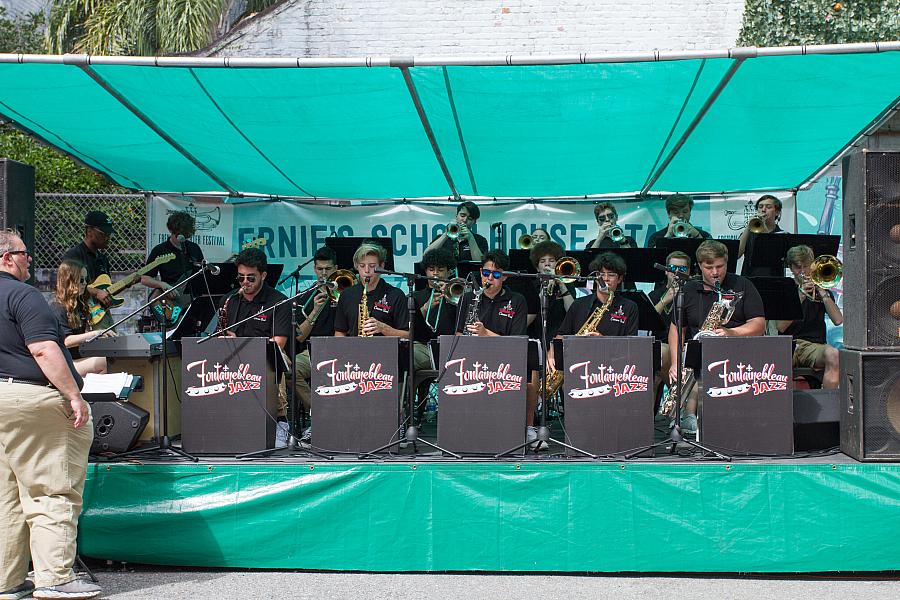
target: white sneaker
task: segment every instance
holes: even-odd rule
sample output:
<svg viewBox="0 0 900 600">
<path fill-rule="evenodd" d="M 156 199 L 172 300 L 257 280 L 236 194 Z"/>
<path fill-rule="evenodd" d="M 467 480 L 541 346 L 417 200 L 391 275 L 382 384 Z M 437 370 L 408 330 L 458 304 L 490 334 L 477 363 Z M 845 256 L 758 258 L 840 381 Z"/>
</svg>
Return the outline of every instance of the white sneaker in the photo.
<svg viewBox="0 0 900 600">
<path fill-rule="evenodd" d="M 287 447 L 290 435 L 288 423 L 284 421 L 279 421 L 276 428 L 275 445 L 276 449 Z"/>
<path fill-rule="evenodd" d="M 532 426 L 526 426 L 526 441 L 531 449 L 534 450 L 538 447 L 538 436 L 536 427 Z"/>
</svg>

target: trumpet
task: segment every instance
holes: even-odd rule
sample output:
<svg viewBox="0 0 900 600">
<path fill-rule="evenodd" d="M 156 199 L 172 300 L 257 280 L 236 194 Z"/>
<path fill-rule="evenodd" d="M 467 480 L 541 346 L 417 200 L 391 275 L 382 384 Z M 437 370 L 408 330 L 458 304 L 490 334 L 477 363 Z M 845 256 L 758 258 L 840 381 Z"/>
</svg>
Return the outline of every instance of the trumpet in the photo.
<svg viewBox="0 0 900 600">
<path fill-rule="evenodd" d="M 534 245 L 534 241 L 532 236 L 528 234 L 522 234 L 517 240 L 517 244 L 518 248 L 523 249 L 530 249 Z"/>
<path fill-rule="evenodd" d="M 767 233 L 769 229 L 766 223 L 765 219 L 759 216 L 753 216 L 748 219 L 745 226 L 750 232 L 759 234 L 760 233 Z"/>
<path fill-rule="evenodd" d="M 689 223 L 683 220 L 678 220 L 672 227 L 672 231 L 675 238 L 684 238 L 688 237 L 691 226 Z"/>
<path fill-rule="evenodd" d="M 616 225 L 609 230 L 608 235 L 610 239 L 613 243 L 620 243 L 624 241 L 625 237 L 624 230 L 620 227 Z"/>
<path fill-rule="evenodd" d="M 576 258 L 568 256 L 564 256 L 558 260 L 554 269 L 554 273 L 560 280 L 560 282 L 567 284 L 574 282 L 581 274 L 581 266 Z"/>
<path fill-rule="evenodd" d="M 449 239 L 455 240 L 459 237 L 461 229 L 460 224 L 455 221 L 448 224 L 446 228 L 446 234 Z"/>
</svg>

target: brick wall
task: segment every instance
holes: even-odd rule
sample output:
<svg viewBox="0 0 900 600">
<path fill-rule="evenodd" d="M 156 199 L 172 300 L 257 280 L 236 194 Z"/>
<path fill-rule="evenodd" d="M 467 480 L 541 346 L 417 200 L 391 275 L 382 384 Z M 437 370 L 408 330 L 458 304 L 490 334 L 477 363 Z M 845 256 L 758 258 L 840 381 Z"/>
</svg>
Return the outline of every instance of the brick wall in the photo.
<svg viewBox="0 0 900 600">
<path fill-rule="evenodd" d="M 561 0 L 553 3 L 530 0 L 289 0 L 237 26 L 228 36 L 203 53 L 207 55 L 352 57 L 405 55 L 434 56 L 529 54 L 541 55 L 649 50 L 701 50 L 733 47 L 740 29 L 744 0 Z"/>
</svg>

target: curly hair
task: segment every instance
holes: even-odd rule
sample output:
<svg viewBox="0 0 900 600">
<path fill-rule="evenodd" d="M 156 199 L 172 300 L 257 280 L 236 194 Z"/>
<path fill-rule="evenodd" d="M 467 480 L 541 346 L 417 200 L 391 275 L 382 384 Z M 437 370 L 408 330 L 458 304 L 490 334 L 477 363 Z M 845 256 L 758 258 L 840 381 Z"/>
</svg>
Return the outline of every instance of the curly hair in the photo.
<svg viewBox="0 0 900 600">
<path fill-rule="evenodd" d="M 178 211 L 170 214 L 167 220 L 167 228 L 172 234 L 179 235 L 183 235 L 187 238 L 192 237 L 196 231 L 196 222 L 194 217 L 185 211 Z"/>
<path fill-rule="evenodd" d="M 82 272 L 85 268 L 81 262 L 67 259 L 62 262 L 57 271 L 56 283 L 53 298 L 65 310 L 69 327 L 74 330 L 80 329 L 85 322 L 87 311 L 87 289 L 82 293 Z"/>
</svg>

